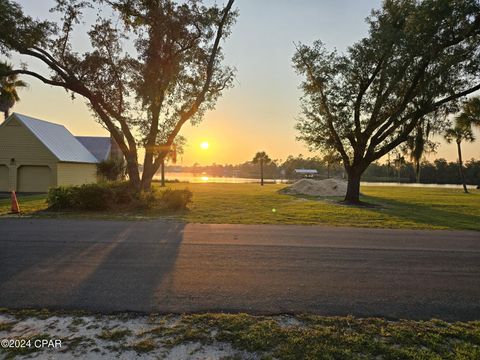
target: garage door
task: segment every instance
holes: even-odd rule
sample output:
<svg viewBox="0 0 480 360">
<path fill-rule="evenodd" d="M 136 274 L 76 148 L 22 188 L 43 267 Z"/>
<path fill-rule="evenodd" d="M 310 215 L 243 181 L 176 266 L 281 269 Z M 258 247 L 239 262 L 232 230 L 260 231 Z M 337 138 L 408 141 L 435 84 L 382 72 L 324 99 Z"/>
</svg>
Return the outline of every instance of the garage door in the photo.
<svg viewBox="0 0 480 360">
<path fill-rule="evenodd" d="M 0 165 L 0 192 L 5 192 L 10 190 L 9 187 L 9 174 L 8 167 L 4 165 Z"/>
<path fill-rule="evenodd" d="M 21 166 L 18 170 L 18 192 L 47 192 L 49 187 L 51 186 L 51 171 L 49 167 L 45 166 Z"/>
</svg>

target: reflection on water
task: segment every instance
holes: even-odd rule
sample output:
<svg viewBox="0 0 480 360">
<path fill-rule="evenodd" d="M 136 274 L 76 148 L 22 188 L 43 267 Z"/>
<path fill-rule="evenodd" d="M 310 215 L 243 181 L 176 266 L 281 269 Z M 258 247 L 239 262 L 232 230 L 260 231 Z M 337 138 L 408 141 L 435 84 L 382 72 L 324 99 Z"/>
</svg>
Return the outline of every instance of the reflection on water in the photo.
<svg viewBox="0 0 480 360">
<path fill-rule="evenodd" d="M 197 183 L 255 183 L 259 182 L 259 179 L 251 178 L 225 177 L 219 177 L 202 174 L 171 172 L 166 172 L 165 176 L 167 180 L 177 180 L 182 182 Z M 428 184 L 406 183 L 382 182 L 361 182 L 362 186 L 393 186 L 414 187 L 437 188 L 456 188 L 460 189 L 462 185 L 448 184 Z M 285 183 L 289 180 L 283 179 L 265 179 L 265 182 Z M 467 188 L 474 189 L 477 187 L 473 185 Z M 160 177 L 157 175 L 153 178 L 158 180 Z"/>
<path fill-rule="evenodd" d="M 255 183 L 260 181 L 259 179 L 251 178 L 225 177 L 219 177 L 202 174 L 185 173 L 175 172 L 166 172 L 165 176 L 167 180 L 178 180 L 182 182 L 199 183 Z M 277 179 L 278 180 L 270 179 L 265 179 L 266 182 L 273 182 L 275 181 L 280 184 L 281 180 Z M 157 180 L 160 179 L 160 176 L 158 174 L 153 178 Z M 285 182 L 285 180 L 282 181 Z"/>
</svg>

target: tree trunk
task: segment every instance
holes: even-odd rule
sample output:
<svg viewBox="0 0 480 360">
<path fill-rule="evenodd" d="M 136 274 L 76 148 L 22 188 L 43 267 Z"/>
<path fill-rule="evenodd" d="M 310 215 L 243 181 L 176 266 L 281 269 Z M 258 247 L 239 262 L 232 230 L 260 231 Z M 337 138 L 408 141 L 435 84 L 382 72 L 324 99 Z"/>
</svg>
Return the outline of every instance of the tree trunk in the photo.
<svg viewBox="0 0 480 360">
<path fill-rule="evenodd" d="M 416 179 L 416 183 L 420 183 L 420 175 L 421 169 L 420 162 L 416 162 L 415 167 L 415 173 Z"/>
<path fill-rule="evenodd" d="M 360 183 L 362 172 L 355 169 L 347 169 L 348 177 L 347 192 L 345 197 L 344 202 L 354 204 L 360 204 Z"/>
<path fill-rule="evenodd" d="M 327 164 L 327 179 L 331 178 L 330 177 L 330 166 L 331 165 Z"/>
<path fill-rule="evenodd" d="M 127 172 L 129 179 L 130 183 L 136 188 L 134 189 L 140 190 L 141 188 L 140 174 L 139 172 L 137 160 L 132 157 L 126 157 L 127 167 Z"/>
<path fill-rule="evenodd" d="M 264 186 L 264 175 L 263 164 L 263 160 L 260 160 L 261 176 L 261 186 Z"/>
<path fill-rule="evenodd" d="M 461 142 L 458 142 L 457 140 L 458 159 L 459 172 L 463 187 L 463 189 L 465 193 L 469 193 L 467 188 L 464 174 L 463 169 L 463 163 L 461 149 Z"/>
<path fill-rule="evenodd" d="M 9 109 L 8 109 L 4 111 L 4 120 L 5 120 L 9 117 L 10 113 L 9 115 Z"/>
<path fill-rule="evenodd" d="M 140 183 L 140 190 L 145 192 L 150 191 L 151 187 L 152 180 L 154 175 L 154 173 L 152 169 L 153 165 L 149 165 L 151 166 L 144 167 L 144 169 Z"/>
<path fill-rule="evenodd" d="M 161 164 L 161 187 L 165 187 L 165 159 L 162 159 Z"/>
</svg>

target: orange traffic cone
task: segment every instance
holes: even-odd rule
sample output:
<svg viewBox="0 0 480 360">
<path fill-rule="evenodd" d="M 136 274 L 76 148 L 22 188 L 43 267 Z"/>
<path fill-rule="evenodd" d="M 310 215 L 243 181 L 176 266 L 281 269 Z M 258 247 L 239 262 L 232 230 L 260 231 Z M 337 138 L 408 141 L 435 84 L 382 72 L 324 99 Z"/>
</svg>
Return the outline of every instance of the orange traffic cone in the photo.
<svg viewBox="0 0 480 360">
<path fill-rule="evenodd" d="M 16 214 L 20 212 L 20 210 L 16 195 L 15 191 L 12 191 L 11 194 L 11 213 L 12 213 Z"/>
</svg>

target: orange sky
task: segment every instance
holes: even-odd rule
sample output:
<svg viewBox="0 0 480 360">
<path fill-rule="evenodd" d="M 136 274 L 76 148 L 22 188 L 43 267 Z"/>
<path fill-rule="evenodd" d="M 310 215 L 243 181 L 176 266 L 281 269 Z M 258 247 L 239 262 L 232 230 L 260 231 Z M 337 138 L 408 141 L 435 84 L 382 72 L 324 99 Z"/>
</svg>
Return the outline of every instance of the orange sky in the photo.
<svg viewBox="0 0 480 360">
<path fill-rule="evenodd" d="M 295 139 L 297 134 L 294 129 L 295 119 L 299 114 L 299 79 L 291 67 L 291 58 L 294 52 L 293 41 L 309 43 L 316 39 L 321 39 L 330 47 L 342 50 L 366 34 L 364 19 L 372 8 L 379 6 L 380 0 L 325 0 L 321 1 L 309 0 L 292 1 L 288 0 L 237 0 L 240 16 L 225 47 L 226 63 L 236 67 L 238 71 L 234 88 L 227 91 L 218 101 L 216 110 L 207 113 L 202 123 L 194 128 L 186 124 L 181 133 L 188 139 L 185 154 L 178 161 L 184 165 L 219 163 L 238 163 L 251 160 L 256 152 L 264 150 L 274 159 L 284 159 L 290 154 L 308 154 L 306 147 Z M 32 78 L 25 78 L 31 88 L 20 92 L 21 100 L 13 110 L 24 114 L 63 124 L 75 135 L 107 135 L 106 131 L 95 122 L 81 98 L 72 101 L 64 90 L 49 87 Z M 47 1 L 19 0 L 27 13 L 43 18 L 49 15 Z M 456 159 L 456 146 L 443 143 L 434 157 L 442 157 L 452 160 Z M 473 157 L 480 158 L 480 140 L 475 143 L 463 145 L 465 160 Z M 207 140 L 210 144 L 209 150 L 201 150 L 199 144 Z"/>
</svg>

